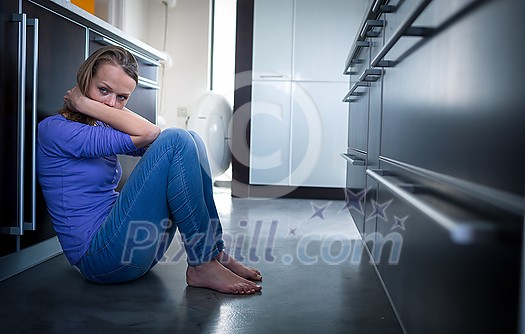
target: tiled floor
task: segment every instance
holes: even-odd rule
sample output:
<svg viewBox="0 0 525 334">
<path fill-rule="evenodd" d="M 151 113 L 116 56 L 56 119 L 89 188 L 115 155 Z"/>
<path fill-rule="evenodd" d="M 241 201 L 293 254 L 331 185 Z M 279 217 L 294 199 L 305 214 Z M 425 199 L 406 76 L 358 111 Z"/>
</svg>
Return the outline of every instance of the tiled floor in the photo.
<svg viewBox="0 0 525 334">
<path fill-rule="evenodd" d="M 34 268 L 0 283 L 0 330 L 15 333 L 30 332 L 47 333 L 175 333 L 184 331 L 195 333 L 401 333 L 400 328 L 374 270 L 365 257 L 360 262 L 356 254 L 358 234 L 342 201 L 283 199 L 232 199 L 227 188 L 216 188 L 216 200 L 224 228 L 225 241 L 231 246 L 230 253 L 244 258 L 244 262 L 260 269 L 264 277 L 262 292 L 252 296 L 233 296 L 220 294 L 210 290 L 187 287 L 185 280 L 185 256 L 181 253 L 180 242 L 174 242 L 168 251 L 166 259 L 141 279 L 125 284 L 104 286 L 90 283 L 82 279 L 68 264 L 63 254 Z"/>
</svg>

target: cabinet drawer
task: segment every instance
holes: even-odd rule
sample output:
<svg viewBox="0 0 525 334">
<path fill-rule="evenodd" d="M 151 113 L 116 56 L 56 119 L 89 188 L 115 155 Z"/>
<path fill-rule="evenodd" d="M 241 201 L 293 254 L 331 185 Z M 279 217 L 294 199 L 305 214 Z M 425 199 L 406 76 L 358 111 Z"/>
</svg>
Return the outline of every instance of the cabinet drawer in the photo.
<svg viewBox="0 0 525 334">
<path fill-rule="evenodd" d="M 142 86 L 140 81 L 135 90 L 130 97 L 126 106 L 131 110 L 139 114 L 154 124 L 156 124 L 157 118 L 157 114 L 156 110 L 157 104 L 158 90 L 155 88 L 151 88 L 146 86 Z"/>
<path fill-rule="evenodd" d="M 342 155 L 347 162 L 347 171 L 346 188 L 359 191 L 365 188 L 365 173 L 366 169 L 367 153 L 351 149 L 348 149 L 348 152 Z"/>
<path fill-rule="evenodd" d="M 139 84 L 148 85 L 153 87 L 157 86 L 158 78 L 158 70 L 160 66 L 159 62 L 144 55 L 138 52 L 124 46 L 128 51 L 132 52 L 136 59 L 138 63 L 139 67 Z M 111 39 L 91 30 L 90 29 L 89 36 L 89 53 L 93 52 L 99 48 L 106 45 L 118 45 L 123 46 Z"/>
<path fill-rule="evenodd" d="M 518 195 L 523 196 L 525 177 L 525 152 L 519 147 L 525 147 L 525 133 L 523 129 L 525 96 L 522 92 L 521 82 L 525 76 L 525 68 L 514 65 L 521 62 L 521 56 L 525 50 L 525 42 L 511 38 L 515 31 L 525 30 L 525 24 L 518 13 L 525 10 L 525 3 L 517 1 L 486 2 L 464 11 L 451 22 L 440 28 L 439 32 L 402 55 L 395 66 L 386 69 L 384 77 L 384 93 L 381 155 Z M 437 1 L 430 5 L 422 18 L 442 17 L 441 2 Z M 492 156 L 498 156 L 497 161 L 487 158 Z"/>
<path fill-rule="evenodd" d="M 352 40 L 348 40 L 348 32 L 357 30 L 361 16 L 368 4 L 368 0 L 327 0 L 323 1 L 311 0 L 302 0 L 294 2 L 294 15 L 289 17 L 287 21 L 293 22 L 293 49 L 292 74 L 294 80 L 307 81 L 345 81 L 345 77 L 341 73 L 341 66 L 345 60 L 345 55 Z M 274 43 L 276 36 L 281 36 L 285 31 L 281 30 L 270 38 L 271 44 L 271 54 L 275 54 L 277 49 Z M 271 22 L 272 26 L 281 25 L 275 18 L 276 10 L 272 9 Z M 269 0 L 261 0 L 266 3 Z"/>
<path fill-rule="evenodd" d="M 253 81 L 252 86 L 252 96 L 250 132 L 250 184 L 258 184 L 289 185 L 290 173 L 290 154 L 291 136 L 290 132 L 291 122 L 291 82 Z"/>
<path fill-rule="evenodd" d="M 292 79 L 293 31 L 294 0 L 254 0 L 253 40 L 252 80 L 268 80 L 272 81 L 279 80 L 288 80 Z"/>
<path fill-rule="evenodd" d="M 345 164 L 338 154 L 345 150 L 348 131 L 346 104 L 340 101 L 340 97 L 347 89 L 347 84 L 343 82 L 292 82 L 291 87 L 291 121 L 290 170 L 290 185 L 295 186 L 326 187 L 345 188 Z"/>
<path fill-rule="evenodd" d="M 348 147 L 366 152 L 367 150 L 368 122 L 369 103 L 370 95 L 368 86 L 357 87 L 355 94 L 359 94 L 354 101 L 350 103 L 349 107 L 348 128 Z"/>
<path fill-rule="evenodd" d="M 381 278 L 404 327 L 408 333 L 467 333 L 516 332 L 518 323 L 517 314 L 519 299 L 520 263 L 522 227 L 522 217 L 505 211 L 473 206 L 446 190 L 446 185 L 438 184 L 407 173 L 388 164 L 382 163 L 382 175 L 377 177 L 379 171 L 366 172 L 378 182 L 377 203 L 381 209 L 377 211 L 377 233 L 373 237 L 368 237 L 369 247 Z M 448 220 L 449 226 L 442 223 L 443 217 Z"/>
</svg>

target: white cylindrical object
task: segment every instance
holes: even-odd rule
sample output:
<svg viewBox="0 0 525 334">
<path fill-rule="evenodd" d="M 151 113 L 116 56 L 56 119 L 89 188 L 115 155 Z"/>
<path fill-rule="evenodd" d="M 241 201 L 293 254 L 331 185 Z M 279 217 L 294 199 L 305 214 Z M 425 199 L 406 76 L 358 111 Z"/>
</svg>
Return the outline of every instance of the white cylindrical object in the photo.
<svg viewBox="0 0 525 334">
<path fill-rule="evenodd" d="M 212 178 L 214 179 L 223 174 L 229 167 L 231 159 L 229 128 L 232 113 L 232 109 L 225 97 L 210 92 L 203 96 L 198 102 L 196 110 L 192 112 L 188 119 L 187 128 L 196 132 L 203 140 L 206 146 L 212 174 Z"/>
</svg>

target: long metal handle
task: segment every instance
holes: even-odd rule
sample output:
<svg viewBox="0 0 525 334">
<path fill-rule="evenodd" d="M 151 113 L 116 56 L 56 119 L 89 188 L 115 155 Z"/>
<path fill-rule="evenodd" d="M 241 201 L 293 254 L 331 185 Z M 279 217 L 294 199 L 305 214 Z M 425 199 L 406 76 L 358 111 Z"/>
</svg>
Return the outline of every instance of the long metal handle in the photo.
<svg viewBox="0 0 525 334">
<path fill-rule="evenodd" d="M 365 166 L 366 162 L 365 160 L 359 159 L 358 159 L 354 156 L 347 153 L 341 153 L 340 155 L 352 165 L 355 166 Z"/>
<path fill-rule="evenodd" d="M 366 69 L 361 75 L 360 74 L 359 81 L 367 81 L 371 82 L 376 81 L 381 77 L 382 73 L 382 69 L 374 68 L 368 68 L 370 69 Z"/>
<path fill-rule="evenodd" d="M 394 194 L 419 211 L 437 223 L 443 228 L 449 232 L 450 237 L 455 243 L 462 244 L 470 244 L 490 241 L 494 241 L 497 235 L 497 230 L 494 224 L 486 221 L 458 221 L 453 218 L 449 217 L 439 210 L 424 202 L 408 191 L 392 182 L 383 176 L 384 170 L 372 170 L 368 169 L 366 173 L 375 180 Z M 409 185 L 413 188 L 417 188 L 417 186 Z"/>
<path fill-rule="evenodd" d="M 273 78 L 277 79 L 280 78 L 284 78 L 284 75 L 261 75 L 258 77 L 263 78 Z"/>
<path fill-rule="evenodd" d="M 26 75 L 26 35 L 27 31 L 26 24 L 26 14 L 12 14 L 11 21 L 18 23 L 19 36 L 18 43 L 18 128 L 17 153 L 17 162 L 18 166 L 17 171 L 17 227 L 10 227 L 9 234 L 18 235 L 22 235 L 24 230 L 24 181 L 25 159 L 24 155 L 25 149 L 25 97 Z"/>
<path fill-rule="evenodd" d="M 382 61 L 385 56 L 403 35 L 404 35 L 409 31 L 411 36 L 413 31 L 414 30 L 410 30 L 411 26 L 420 15 L 433 0 L 421 0 L 413 10 L 409 14 L 394 33 L 388 42 L 385 43 L 385 44 L 372 61 L 370 65 L 372 67 L 378 66 L 380 61 Z M 383 66 L 394 64 L 391 62 L 387 63 L 382 63 Z"/>
<path fill-rule="evenodd" d="M 146 63 L 150 64 L 148 65 L 159 67 L 160 63 L 152 59 L 138 53 L 131 50 L 129 50 L 135 57 L 140 59 Z M 107 45 L 122 46 L 117 43 L 107 38 L 103 37 L 96 37 L 95 36 L 94 41 L 102 45 Z"/>
<path fill-rule="evenodd" d="M 33 27 L 34 38 L 33 39 L 33 52 L 32 95 L 31 99 L 32 103 L 31 136 L 31 145 L 32 149 L 31 154 L 31 217 L 30 221 L 24 223 L 24 230 L 36 230 L 36 150 L 37 112 L 38 72 L 39 36 L 39 20 L 36 18 L 32 18 L 27 20 L 27 25 Z"/>
</svg>

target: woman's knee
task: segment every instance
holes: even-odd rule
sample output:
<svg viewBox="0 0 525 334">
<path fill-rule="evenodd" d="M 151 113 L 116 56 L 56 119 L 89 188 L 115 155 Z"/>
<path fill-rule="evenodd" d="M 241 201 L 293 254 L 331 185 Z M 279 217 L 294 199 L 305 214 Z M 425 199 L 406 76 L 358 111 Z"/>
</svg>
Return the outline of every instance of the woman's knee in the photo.
<svg viewBox="0 0 525 334">
<path fill-rule="evenodd" d="M 192 130 L 188 130 L 189 135 L 190 134 L 197 145 L 200 146 L 204 147 L 205 145 L 203 140 L 198 133 Z"/>
<path fill-rule="evenodd" d="M 166 128 L 160 134 L 156 141 L 163 142 L 171 142 L 176 144 L 179 146 L 184 146 L 187 144 L 193 144 L 194 142 L 193 136 L 187 130 L 180 128 Z"/>
<path fill-rule="evenodd" d="M 180 128 L 172 127 L 163 130 L 159 136 L 159 138 L 184 138 L 186 137 L 191 138 L 191 136 L 188 130 Z"/>
</svg>

